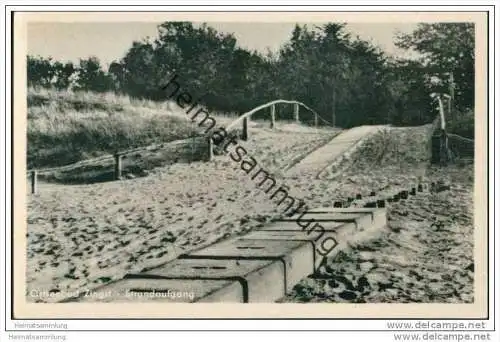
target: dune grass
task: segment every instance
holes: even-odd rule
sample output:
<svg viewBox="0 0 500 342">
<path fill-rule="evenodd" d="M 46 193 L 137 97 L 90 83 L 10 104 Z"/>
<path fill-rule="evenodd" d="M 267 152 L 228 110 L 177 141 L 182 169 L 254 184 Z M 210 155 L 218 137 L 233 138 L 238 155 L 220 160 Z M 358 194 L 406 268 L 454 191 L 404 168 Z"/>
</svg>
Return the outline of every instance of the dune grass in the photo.
<svg viewBox="0 0 500 342">
<path fill-rule="evenodd" d="M 132 148 L 146 146 L 150 144 L 167 142 L 201 135 L 203 130 L 190 120 L 171 103 L 157 103 L 147 100 L 137 100 L 111 93 L 99 94 L 83 92 L 58 91 L 43 89 L 29 89 L 27 98 L 28 106 L 28 124 L 27 135 L 28 141 L 27 156 L 28 168 L 38 168 L 59 166 Z"/>
</svg>

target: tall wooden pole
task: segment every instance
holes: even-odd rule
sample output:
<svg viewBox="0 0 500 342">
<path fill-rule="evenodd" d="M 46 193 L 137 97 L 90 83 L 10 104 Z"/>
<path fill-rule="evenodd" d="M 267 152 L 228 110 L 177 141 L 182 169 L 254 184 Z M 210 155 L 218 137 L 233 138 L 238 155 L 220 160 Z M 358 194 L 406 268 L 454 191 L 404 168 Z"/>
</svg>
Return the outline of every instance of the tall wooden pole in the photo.
<svg viewBox="0 0 500 342">
<path fill-rule="evenodd" d="M 453 72 L 450 72 L 449 75 L 449 92 L 451 97 L 451 101 L 454 102 L 455 94 L 453 93 L 455 93 L 454 89 L 455 91 L 454 77 Z"/>
<path fill-rule="evenodd" d="M 32 194 L 36 194 L 37 190 L 37 171 L 35 170 L 34 169 L 31 173 L 31 192 Z"/>
<path fill-rule="evenodd" d="M 336 122 L 336 91 L 335 86 L 332 91 L 332 126 L 335 126 Z"/>
<path fill-rule="evenodd" d="M 243 120 L 243 125 L 242 140 L 247 141 L 248 139 L 248 117 L 245 117 Z"/>
<path fill-rule="evenodd" d="M 207 157 L 207 161 L 211 161 L 213 157 L 213 140 L 211 136 L 210 135 L 207 139 Z"/>
<path fill-rule="evenodd" d="M 455 103 L 455 90 L 454 77 L 453 72 L 450 72 L 449 75 L 449 92 L 450 96 L 449 103 L 449 114 L 451 118 L 451 112 Z"/>
<path fill-rule="evenodd" d="M 271 110 L 270 108 L 271 120 L 271 129 L 274 129 L 275 127 L 275 106 L 274 104 L 270 106 Z"/>
<path fill-rule="evenodd" d="M 115 180 L 119 180 L 121 179 L 122 169 L 122 155 L 116 153 L 114 157 L 115 157 Z"/>
</svg>

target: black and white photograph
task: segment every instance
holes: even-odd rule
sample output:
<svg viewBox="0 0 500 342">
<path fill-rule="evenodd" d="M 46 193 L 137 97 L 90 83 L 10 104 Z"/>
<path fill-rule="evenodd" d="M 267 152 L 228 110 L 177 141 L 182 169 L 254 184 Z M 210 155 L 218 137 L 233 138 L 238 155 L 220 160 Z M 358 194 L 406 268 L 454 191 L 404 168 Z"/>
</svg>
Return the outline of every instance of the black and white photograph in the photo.
<svg viewBox="0 0 500 342">
<path fill-rule="evenodd" d="M 248 12 L 246 21 L 227 12 L 207 17 L 136 13 L 134 19 L 120 19 L 104 12 L 97 16 L 72 17 L 61 14 L 62 20 L 24 18 L 22 53 L 13 61 L 24 88 L 12 90 L 25 109 L 13 112 L 13 119 L 25 124 L 24 138 L 15 133 L 25 143 L 23 169 L 14 171 L 23 190 L 15 204 L 26 216 L 13 227 L 15 248 L 25 260 L 15 260 L 17 273 L 25 281 L 12 289 L 16 298 L 30 305 L 57 304 L 77 312 L 80 304 L 153 304 L 168 315 L 179 303 L 196 318 L 197 303 L 241 304 L 242 313 L 249 304 L 273 304 L 273 311 L 258 317 L 275 317 L 275 313 L 293 303 L 296 316 L 321 304 L 322 317 L 339 317 L 342 305 L 351 305 L 351 315 L 365 315 L 370 304 L 370 317 L 389 317 L 371 304 L 419 304 L 420 312 L 431 304 L 470 304 L 471 312 L 449 308 L 451 314 L 478 318 L 486 316 L 488 286 L 487 193 L 487 122 L 486 13 L 470 13 L 455 20 L 435 12 L 432 17 L 397 14 L 360 21 L 354 14 L 275 16 L 266 21 Z M 396 312 L 412 314 L 403 307 Z M 133 310 L 123 309 L 132 318 Z"/>
</svg>

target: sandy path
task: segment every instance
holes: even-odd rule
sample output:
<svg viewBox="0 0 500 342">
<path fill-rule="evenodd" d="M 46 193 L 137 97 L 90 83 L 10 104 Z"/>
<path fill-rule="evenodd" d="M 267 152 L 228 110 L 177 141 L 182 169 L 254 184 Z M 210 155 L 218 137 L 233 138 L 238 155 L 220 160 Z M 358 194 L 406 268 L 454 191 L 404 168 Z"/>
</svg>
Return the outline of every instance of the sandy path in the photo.
<svg viewBox="0 0 500 342">
<path fill-rule="evenodd" d="M 276 206 L 228 156 L 220 156 L 210 163 L 177 164 L 154 170 L 148 177 L 116 182 L 79 186 L 51 185 L 42 189 L 38 195 L 28 197 L 28 240 L 27 297 L 29 301 L 54 301 L 49 298 L 29 295 L 32 290 L 68 291 L 78 289 L 94 288 L 113 279 L 121 278 L 126 272 L 137 272 L 146 267 L 152 267 L 172 259 L 178 254 L 228 236 L 243 233 L 261 225 L 280 212 Z M 387 237 L 350 253 L 342 263 L 332 262 L 321 272 L 330 279 L 306 279 L 285 299 L 299 302 L 324 300 L 341 301 L 470 301 L 472 282 L 469 267 L 472 262 L 471 236 L 472 232 L 472 183 L 470 177 L 473 168 L 469 167 L 447 175 L 446 181 L 458 179 L 450 191 L 429 195 L 429 199 L 399 204 L 390 210 L 392 232 Z M 414 161 L 410 165 L 383 158 L 376 165 L 368 158 L 356 163 L 339 178 L 319 180 L 308 176 L 286 179 L 292 195 L 305 200 L 309 206 L 333 205 L 335 199 L 384 188 L 389 189 L 418 179 L 423 173 Z M 268 170 L 277 174 L 293 159 L 326 143 L 333 136 L 262 131 L 241 144 Z M 354 287 L 365 286 L 353 295 L 338 289 L 350 284 L 336 279 L 341 276 L 348 279 Z M 424 176 L 429 180 L 443 179 L 442 169 Z M 443 289 L 451 283 L 456 292 L 449 293 Z M 403 293 L 413 287 L 418 290 L 411 296 Z M 415 260 L 419 265 L 404 264 Z M 429 296 L 431 287 L 437 295 Z"/>
<path fill-rule="evenodd" d="M 227 156 L 220 156 L 211 163 L 176 164 L 154 170 L 148 177 L 90 185 L 66 185 L 40 184 L 39 192 L 36 196 L 28 195 L 28 231 L 27 289 L 28 301 L 54 301 L 62 299 L 57 295 L 51 298 L 32 294 L 49 291 L 60 293 L 94 288 L 113 279 L 121 278 L 126 272 L 134 272 L 163 263 L 190 249 L 204 245 L 233 234 L 243 233 L 269 219 L 277 210 L 271 201 L 239 167 Z M 252 154 L 256 144 L 263 148 L 256 150 L 255 157 L 268 161 L 271 170 L 288 161 L 287 157 L 302 154 L 332 137 L 321 134 L 306 134 L 295 138 L 293 143 L 289 142 L 290 133 L 272 133 L 265 130 L 259 134 L 254 134 L 248 145 Z"/>
<path fill-rule="evenodd" d="M 312 152 L 286 172 L 287 176 L 301 176 L 305 174 L 310 174 L 319 173 L 330 165 L 335 160 L 359 142 L 380 130 L 384 126 L 358 126 L 345 131 L 338 135 L 328 143 Z"/>
</svg>

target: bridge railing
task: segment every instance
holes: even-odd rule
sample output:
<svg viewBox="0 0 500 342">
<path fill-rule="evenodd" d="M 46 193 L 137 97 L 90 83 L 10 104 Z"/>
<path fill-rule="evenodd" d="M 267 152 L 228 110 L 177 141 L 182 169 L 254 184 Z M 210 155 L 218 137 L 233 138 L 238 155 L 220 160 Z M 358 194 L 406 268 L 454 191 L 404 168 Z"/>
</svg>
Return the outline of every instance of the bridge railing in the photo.
<svg viewBox="0 0 500 342">
<path fill-rule="evenodd" d="M 296 122 L 300 122 L 300 116 L 299 112 L 301 107 L 311 112 L 314 116 L 315 127 L 317 127 L 319 122 L 320 121 L 329 125 L 332 124 L 323 118 L 315 111 L 311 108 L 305 104 L 301 102 L 293 100 L 288 100 L 278 99 L 264 104 L 257 107 L 245 113 L 240 116 L 225 128 L 228 132 L 232 129 L 234 129 L 237 125 L 242 124 L 243 126 L 243 132 L 242 137 L 245 141 L 248 137 L 248 122 L 252 115 L 266 108 L 270 108 L 270 127 L 273 128 L 275 127 L 276 117 L 276 105 L 281 104 L 294 104 L 294 119 Z"/>
</svg>

